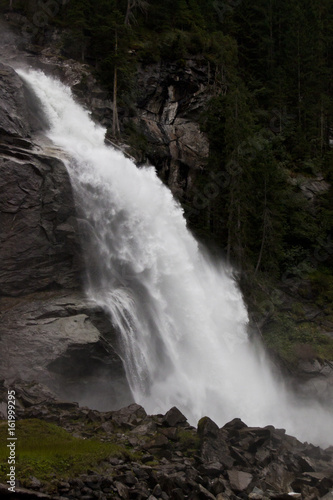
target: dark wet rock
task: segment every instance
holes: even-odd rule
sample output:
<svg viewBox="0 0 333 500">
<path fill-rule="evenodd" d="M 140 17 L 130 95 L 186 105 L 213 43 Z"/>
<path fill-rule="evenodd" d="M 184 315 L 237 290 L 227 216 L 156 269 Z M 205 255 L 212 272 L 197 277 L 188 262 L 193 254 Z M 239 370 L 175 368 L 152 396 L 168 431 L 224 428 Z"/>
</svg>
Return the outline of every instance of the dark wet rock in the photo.
<svg viewBox="0 0 333 500">
<path fill-rule="evenodd" d="M 45 156 L 30 154 L 23 160 L 18 158 L 16 152 L 11 150 L 0 154 L 0 223 L 1 227 L 0 248 L 1 271 L 0 276 L 0 295 L 17 296 L 45 289 L 78 288 L 80 284 L 80 274 L 83 268 L 80 251 L 72 190 L 66 168 L 60 160 Z M 65 233 L 62 229 L 64 224 L 72 230 Z"/>
<path fill-rule="evenodd" d="M 209 417 L 204 417 L 199 421 L 198 426 L 198 434 L 201 439 L 213 437 L 212 438 L 218 437 L 218 436 L 220 432 L 219 428 L 216 423 L 212 421 Z"/>
<path fill-rule="evenodd" d="M 173 407 L 168 411 L 164 417 L 163 421 L 163 425 L 164 424 L 170 427 L 174 427 L 175 426 L 186 422 L 187 420 L 185 416 L 175 407 Z"/>
<path fill-rule="evenodd" d="M 165 448 L 169 447 L 169 441 L 164 435 L 160 434 L 159 433 L 156 437 L 150 440 L 145 443 L 144 447 L 146 450 L 150 450 L 156 448 Z"/>
<path fill-rule="evenodd" d="M 223 428 L 224 429 L 228 430 L 230 435 L 231 430 L 232 431 L 238 431 L 244 429 L 245 429 L 248 427 L 241 419 L 237 418 L 234 419 L 224 425 Z"/>
<path fill-rule="evenodd" d="M 218 462 L 206 462 L 208 463 L 204 463 L 198 467 L 198 471 L 203 475 L 213 478 L 217 477 L 223 472 L 224 468 L 222 464 Z"/>
<path fill-rule="evenodd" d="M 303 473 L 304 472 L 314 472 L 315 470 L 312 464 L 310 459 L 305 457 L 299 457 L 298 462 L 299 465 Z"/>
<path fill-rule="evenodd" d="M 133 427 L 133 426 L 141 424 L 147 416 L 146 412 L 140 405 L 136 404 L 132 404 L 127 407 L 123 408 L 116 412 L 112 412 L 112 418 L 113 422 L 120 426 L 128 426 Z"/>
<path fill-rule="evenodd" d="M 215 496 L 204 487 L 200 484 L 198 486 L 199 498 L 203 500 L 215 500 Z"/>
<path fill-rule="evenodd" d="M 115 486 L 120 497 L 121 498 L 125 500 L 128 500 L 129 498 L 129 490 L 127 486 L 122 483 L 118 481 L 115 481 Z"/>
<path fill-rule="evenodd" d="M 135 428 L 133 431 L 133 435 L 138 436 L 147 436 L 152 435 L 156 432 L 157 426 L 155 422 L 148 418 L 144 420 L 143 421 L 143 422 L 137 426 Z M 161 433 L 162 431 L 164 434 L 165 429 L 161 429 Z"/>
<path fill-rule="evenodd" d="M 162 434 L 172 441 L 177 441 L 178 437 L 178 431 L 177 427 L 172 427 L 170 428 L 163 428 L 159 430 Z"/>
<path fill-rule="evenodd" d="M 204 462 L 221 463 L 226 468 L 232 467 L 234 463 L 234 459 L 231 457 L 228 445 L 226 441 L 226 433 L 224 430 L 220 430 L 217 425 L 209 417 L 205 417 L 199 421 L 198 428 L 198 433 L 200 440 L 200 455 Z"/>
<path fill-rule="evenodd" d="M 234 461 L 234 465 L 238 465 L 242 467 L 249 467 L 249 462 L 246 458 L 244 451 L 242 453 L 242 450 L 232 446 L 229 447 L 230 454 Z"/>
<path fill-rule="evenodd" d="M 31 131 L 29 124 L 29 114 L 26 101 L 25 90 L 23 82 L 13 69 L 6 65 L 0 63 L 0 136 L 5 135 L 23 137 L 27 137 Z"/>
<path fill-rule="evenodd" d="M 167 183 L 175 194 L 182 196 L 191 189 L 197 171 L 204 167 L 209 149 L 207 137 L 200 130 L 198 123 L 198 118 L 210 98 L 207 64 L 203 59 L 189 59 L 184 61 L 184 65 L 162 62 L 138 67 L 137 77 L 138 97 L 136 105 L 136 118 L 130 118 L 125 114 L 123 118 L 124 123 L 131 121 L 144 135 L 148 145 L 147 159 L 158 168 L 159 174 Z"/>
<path fill-rule="evenodd" d="M 46 125 L 40 106 L 32 91 L 22 81 L 18 75 L 11 67 L 0 64 L 0 260 L 1 264 L 0 277 L 0 296 L 21 296 L 40 290 L 55 290 L 63 288 L 71 289 L 80 287 L 83 264 L 80 247 L 76 213 L 70 181 L 66 168 L 61 159 L 62 153 L 47 140 L 39 136 L 38 143 L 31 137 L 34 133 L 43 129 Z"/>
<path fill-rule="evenodd" d="M 321 500 L 332 500 L 333 498 L 333 491 L 332 491 L 328 493 L 322 497 L 321 496 Z"/>
</svg>

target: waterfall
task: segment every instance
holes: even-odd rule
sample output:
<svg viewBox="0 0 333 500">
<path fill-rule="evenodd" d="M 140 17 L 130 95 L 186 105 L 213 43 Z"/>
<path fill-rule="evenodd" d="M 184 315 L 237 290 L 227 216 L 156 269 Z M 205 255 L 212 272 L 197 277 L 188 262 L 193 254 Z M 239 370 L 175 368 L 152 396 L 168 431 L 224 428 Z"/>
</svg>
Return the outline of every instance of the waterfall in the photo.
<svg viewBox="0 0 333 500">
<path fill-rule="evenodd" d="M 88 112 L 75 102 L 69 88 L 40 72 L 19 70 L 19 74 L 33 89 L 40 101 L 49 123 L 46 135 L 66 153 L 66 163 L 78 204 L 83 211 L 86 227 L 83 245 L 87 261 L 87 294 L 108 311 L 120 334 L 120 352 L 135 400 L 151 413 L 165 412 L 174 404 L 195 424 L 203 415 L 208 415 L 220 425 L 235 417 L 240 417 L 249 425 L 275 425 L 300 438 L 322 445 L 333 444 L 333 419 L 331 414 L 317 403 L 297 401 L 296 396 L 290 394 L 272 372 L 262 350 L 252 345 L 246 333 L 247 313 L 241 295 L 229 269 L 221 262 L 215 262 L 200 247 L 187 228 L 181 207 L 157 176 L 153 167 L 138 168 L 121 153 L 104 144 L 105 129 L 93 123 Z"/>
</svg>

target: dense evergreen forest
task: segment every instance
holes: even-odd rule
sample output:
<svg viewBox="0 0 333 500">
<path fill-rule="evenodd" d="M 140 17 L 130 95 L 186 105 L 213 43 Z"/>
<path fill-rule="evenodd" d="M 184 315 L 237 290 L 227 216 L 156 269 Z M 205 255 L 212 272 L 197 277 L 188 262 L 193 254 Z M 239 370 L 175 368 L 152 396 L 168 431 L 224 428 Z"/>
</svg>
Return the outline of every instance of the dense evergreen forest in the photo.
<svg viewBox="0 0 333 500">
<path fill-rule="evenodd" d="M 128 0 L 0 0 L 2 11 L 16 10 L 31 19 L 43 7 L 51 24 L 63 31 L 63 55 L 89 63 L 120 106 L 130 106 L 135 92 L 135 72 L 138 64 L 149 64 L 167 60 L 181 64 L 188 58 L 204 58 L 209 64 L 212 98 L 201 118 L 201 126 L 211 142 L 207 168 L 202 171 L 196 181 L 196 189 L 207 194 L 203 210 L 188 210 L 192 200 L 182 200 L 191 227 L 202 240 L 211 242 L 241 273 L 241 282 L 257 325 L 264 316 L 266 342 L 291 361 L 295 352 L 295 346 L 311 346 L 311 350 L 303 348 L 304 356 L 332 357 L 333 353 L 332 343 L 320 333 L 316 326 L 302 321 L 302 298 L 309 299 L 323 309 L 328 320 L 333 323 L 332 225 L 333 221 L 333 190 L 329 185 L 333 180 L 333 4 L 330 0 Z M 311 201 L 305 197 L 301 186 L 314 179 L 328 183 L 328 188 Z M 299 300 L 293 300 L 292 310 L 281 311 L 282 295 L 287 284 L 289 291 L 296 287 Z M 37 44 L 42 44 L 47 28 L 41 18 L 40 27 L 33 33 Z M 211 193 L 205 189 L 213 173 L 219 188 Z M 115 118 L 111 135 L 123 133 Z"/>
</svg>

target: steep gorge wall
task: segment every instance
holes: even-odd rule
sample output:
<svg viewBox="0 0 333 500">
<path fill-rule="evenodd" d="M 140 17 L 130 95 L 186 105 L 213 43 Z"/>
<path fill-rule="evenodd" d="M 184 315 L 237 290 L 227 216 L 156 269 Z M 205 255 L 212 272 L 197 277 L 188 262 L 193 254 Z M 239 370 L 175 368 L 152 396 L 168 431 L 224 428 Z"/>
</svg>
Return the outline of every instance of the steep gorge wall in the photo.
<svg viewBox="0 0 333 500">
<path fill-rule="evenodd" d="M 14 296 L 41 290 L 60 287 L 78 288 L 82 265 L 79 246 L 74 236 L 76 229 L 75 210 L 70 182 L 64 164 L 59 160 L 44 153 L 32 138 L 34 130 L 28 105 L 27 90 L 14 70 L 7 66 L 0 65 L 0 121 L 1 125 L 0 164 L 1 174 L 0 186 L 1 192 L 0 211 L 1 236 L 0 257 L 2 268 L 0 279 L 1 295 Z"/>
<path fill-rule="evenodd" d="M 82 291 L 84 265 L 80 247 L 80 222 L 77 217 L 70 181 L 65 165 L 59 158 L 62 154 L 42 135 L 43 117 L 29 90 L 11 67 L 0 64 L 0 275 L 0 347 L 3 354 L 0 370 L 0 378 L 12 380 L 18 377 L 29 380 L 38 379 L 57 391 L 60 395 L 94 407 L 107 409 L 119 407 L 132 401 L 131 393 L 127 383 L 123 365 L 113 346 L 117 346 L 117 336 L 110 321 L 98 307 L 86 299 Z"/>
<path fill-rule="evenodd" d="M 190 193 L 198 170 L 205 168 L 209 152 L 209 145 L 207 137 L 201 132 L 199 123 L 200 115 L 204 110 L 211 95 L 209 85 L 208 69 L 207 62 L 202 59 L 187 59 L 181 64 L 160 62 L 153 65 L 139 67 L 137 75 L 137 83 L 139 90 L 136 108 L 138 114 L 131 120 L 145 137 L 147 142 L 146 156 L 151 163 L 155 165 L 160 175 L 179 199 Z"/>
</svg>

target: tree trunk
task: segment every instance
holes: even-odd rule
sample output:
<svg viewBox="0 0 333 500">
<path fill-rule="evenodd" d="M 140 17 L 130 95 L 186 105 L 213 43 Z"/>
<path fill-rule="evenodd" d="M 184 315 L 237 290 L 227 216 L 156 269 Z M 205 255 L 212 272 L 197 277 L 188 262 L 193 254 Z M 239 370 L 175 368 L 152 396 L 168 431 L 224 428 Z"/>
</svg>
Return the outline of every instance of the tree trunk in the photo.
<svg viewBox="0 0 333 500">
<path fill-rule="evenodd" d="M 268 220 L 267 199 L 267 178 L 265 174 L 264 189 L 264 203 L 263 224 L 263 231 L 261 245 L 257 263 L 255 270 L 255 275 L 256 275 L 259 269 L 261 264 L 266 237 L 266 233 L 268 225 Z"/>
<path fill-rule="evenodd" d="M 117 105 L 117 67 L 115 67 L 114 72 L 114 81 L 113 102 L 113 120 L 112 131 L 113 137 L 115 137 L 120 134 L 120 130 L 119 123 Z"/>
<path fill-rule="evenodd" d="M 230 265 L 231 259 L 232 239 L 232 232 L 233 220 L 234 200 L 234 193 L 233 186 L 231 186 L 231 195 L 229 208 L 228 227 L 227 249 L 227 261 L 228 265 Z"/>
<path fill-rule="evenodd" d="M 300 45 L 300 30 L 298 27 L 297 34 L 297 66 L 298 94 L 298 119 L 300 125 L 301 123 L 301 99 L 302 101 L 301 94 L 301 66 Z"/>
<path fill-rule="evenodd" d="M 114 138 L 118 135 L 120 134 L 119 119 L 118 119 L 117 98 L 117 87 L 118 83 L 117 78 L 117 65 L 115 65 L 114 74 L 114 78 L 113 99 L 113 117 L 112 130 L 112 134 Z M 115 54 L 117 58 L 118 46 L 118 41 L 117 32 L 116 30 L 115 43 Z"/>
<path fill-rule="evenodd" d="M 324 140 L 325 142 L 324 133 L 324 127 L 325 121 L 324 116 L 323 101 L 323 97 L 321 100 L 320 120 L 320 147 L 321 153 L 323 153 L 324 147 Z"/>
<path fill-rule="evenodd" d="M 273 68 L 273 57 L 274 59 L 273 50 L 274 45 L 273 30 L 273 12 L 272 1 L 270 0 L 269 5 L 269 41 L 270 39 L 269 46 L 268 62 L 268 66 L 270 73 L 271 74 L 272 74 Z"/>
<path fill-rule="evenodd" d="M 125 19 L 125 25 L 129 25 L 130 24 L 129 20 L 130 20 L 131 11 L 132 7 L 132 3 L 131 0 L 128 0 L 127 5 L 127 7 Z"/>
<path fill-rule="evenodd" d="M 238 264 L 238 268 L 240 271 L 242 270 L 243 258 L 242 240 L 241 227 L 241 208 L 239 200 L 237 200 L 237 234 L 237 252 Z"/>
</svg>

